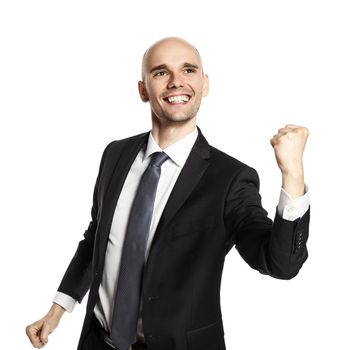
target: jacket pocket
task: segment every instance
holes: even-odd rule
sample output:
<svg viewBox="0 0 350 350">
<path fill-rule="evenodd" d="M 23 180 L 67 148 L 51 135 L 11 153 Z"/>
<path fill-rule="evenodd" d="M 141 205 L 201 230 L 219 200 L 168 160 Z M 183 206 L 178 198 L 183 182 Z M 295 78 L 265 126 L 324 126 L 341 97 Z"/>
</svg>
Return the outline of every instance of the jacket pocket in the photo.
<svg viewBox="0 0 350 350">
<path fill-rule="evenodd" d="M 208 325 L 197 329 L 188 331 L 186 332 L 188 345 L 188 350 L 217 350 L 224 349 L 224 332 L 222 320 L 221 319 L 213 323 Z"/>
<path fill-rule="evenodd" d="M 214 226 L 215 222 L 215 217 L 213 216 L 206 216 L 208 217 L 202 218 L 192 219 L 191 222 L 181 223 L 177 223 L 175 227 L 172 230 L 172 239 L 176 239 L 185 236 L 195 234 L 197 233 L 206 231 Z"/>
</svg>

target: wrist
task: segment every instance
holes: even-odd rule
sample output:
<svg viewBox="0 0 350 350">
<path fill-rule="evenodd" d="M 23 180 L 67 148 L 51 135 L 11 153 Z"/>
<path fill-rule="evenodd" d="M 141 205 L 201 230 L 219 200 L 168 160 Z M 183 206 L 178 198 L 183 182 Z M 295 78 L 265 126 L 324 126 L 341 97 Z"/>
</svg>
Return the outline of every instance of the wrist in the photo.
<svg viewBox="0 0 350 350">
<path fill-rule="evenodd" d="M 297 179 L 304 176 L 304 169 L 302 161 L 298 161 L 296 162 L 290 162 L 286 164 L 282 165 L 280 163 L 280 168 L 282 175 L 282 176 L 292 178 Z"/>
<path fill-rule="evenodd" d="M 304 195 L 305 193 L 305 189 L 304 178 L 303 174 L 292 174 L 294 175 L 289 174 L 287 175 L 283 174 L 282 177 L 282 187 L 292 198 L 296 198 Z"/>
<path fill-rule="evenodd" d="M 66 310 L 61 306 L 59 304 L 53 303 L 48 313 L 50 316 L 59 317 L 59 318 L 62 317 L 62 316 Z"/>
</svg>

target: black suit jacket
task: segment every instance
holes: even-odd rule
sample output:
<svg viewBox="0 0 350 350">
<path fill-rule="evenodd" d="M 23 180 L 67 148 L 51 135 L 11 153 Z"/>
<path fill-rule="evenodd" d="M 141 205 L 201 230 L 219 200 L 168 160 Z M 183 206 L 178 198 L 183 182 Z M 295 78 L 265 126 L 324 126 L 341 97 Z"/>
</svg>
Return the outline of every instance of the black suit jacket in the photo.
<svg viewBox="0 0 350 350">
<path fill-rule="evenodd" d="M 307 257 L 306 241 L 308 236 L 309 210 L 303 217 L 292 222 L 284 220 L 277 213 L 273 224 L 261 204 L 258 175 L 255 170 L 209 145 L 199 130 L 199 135 L 174 187 L 160 220 L 153 240 L 143 275 L 143 309 L 142 316 L 145 338 L 150 350 L 212 350 L 225 349 L 224 336 L 220 305 L 220 285 L 225 256 L 234 244 L 247 263 L 254 269 L 277 278 L 290 279 L 296 275 Z M 135 157 L 148 138 L 147 133 L 110 143 L 103 154 L 94 191 L 91 221 L 63 278 L 58 290 L 80 301 L 90 288 L 86 314 L 78 349 L 89 332 L 94 307 L 98 299 L 98 290 L 101 280 L 107 243 L 115 207 L 124 182 Z"/>
</svg>

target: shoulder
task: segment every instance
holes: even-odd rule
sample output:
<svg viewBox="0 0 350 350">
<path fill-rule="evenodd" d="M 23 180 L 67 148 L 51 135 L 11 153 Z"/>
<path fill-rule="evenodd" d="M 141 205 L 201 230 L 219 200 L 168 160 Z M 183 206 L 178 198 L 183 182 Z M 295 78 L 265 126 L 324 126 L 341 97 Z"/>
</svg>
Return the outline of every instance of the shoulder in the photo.
<svg viewBox="0 0 350 350">
<path fill-rule="evenodd" d="M 218 166 L 222 166 L 231 168 L 235 169 L 246 168 L 251 168 L 251 167 L 240 160 L 212 146 L 210 146 L 210 152 L 211 160 Z"/>
<path fill-rule="evenodd" d="M 222 151 L 208 143 L 200 128 L 198 126 L 198 132 L 199 132 L 197 141 L 195 145 L 196 148 L 204 158 L 210 158 L 210 162 L 217 166 L 221 166 L 233 168 L 237 169 L 240 168 L 245 168 L 249 166 L 236 158 Z"/>
<path fill-rule="evenodd" d="M 113 156 L 113 157 L 123 151 L 131 148 L 139 144 L 146 143 L 148 138 L 149 132 L 145 132 L 147 133 L 144 133 L 125 138 L 117 140 L 115 140 L 109 143 L 105 148 L 103 153 L 103 157 Z"/>
<path fill-rule="evenodd" d="M 250 183 L 254 183 L 259 189 L 260 184 L 259 176 L 256 170 L 252 167 L 232 156 L 210 145 L 210 161 L 212 169 L 217 175 L 218 178 L 225 178 L 232 184 L 239 182 Z"/>
<path fill-rule="evenodd" d="M 108 151 L 112 152 L 119 149 L 123 148 L 126 146 L 130 146 L 134 144 L 136 144 L 142 141 L 143 140 L 147 140 L 147 138 L 149 134 L 149 132 L 145 132 L 147 133 L 143 133 L 125 138 L 113 141 L 108 144 L 105 149 L 105 152 Z"/>
<path fill-rule="evenodd" d="M 105 163 L 115 162 L 116 160 L 120 158 L 121 154 L 126 151 L 133 149 L 139 145 L 141 148 L 143 143 L 147 142 L 148 135 L 148 131 L 147 133 L 143 133 L 119 140 L 115 140 L 109 143 L 105 148 L 102 155 L 101 160 L 101 167 Z"/>
<path fill-rule="evenodd" d="M 196 146 L 201 150 L 206 150 L 206 152 L 202 152 L 202 154 L 206 154 L 206 158 L 207 158 L 210 164 L 211 171 L 219 177 L 224 177 L 227 179 L 231 179 L 231 181 L 238 177 L 242 177 L 247 179 L 251 178 L 258 182 L 258 175 L 255 169 L 249 165 L 238 159 L 209 144 L 203 135 L 199 127 L 199 141 Z"/>
</svg>

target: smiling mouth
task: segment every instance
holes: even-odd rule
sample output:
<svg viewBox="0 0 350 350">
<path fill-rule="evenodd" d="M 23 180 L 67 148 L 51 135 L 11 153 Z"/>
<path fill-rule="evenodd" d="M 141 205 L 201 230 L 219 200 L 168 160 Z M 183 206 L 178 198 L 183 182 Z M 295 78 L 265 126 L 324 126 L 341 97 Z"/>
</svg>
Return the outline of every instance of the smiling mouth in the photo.
<svg viewBox="0 0 350 350">
<path fill-rule="evenodd" d="M 168 103 L 171 104 L 186 104 L 191 98 L 191 96 L 187 95 L 178 95 L 174 96 L 169 96 L 164 98 L 163 100 Z"/>
</svg>

